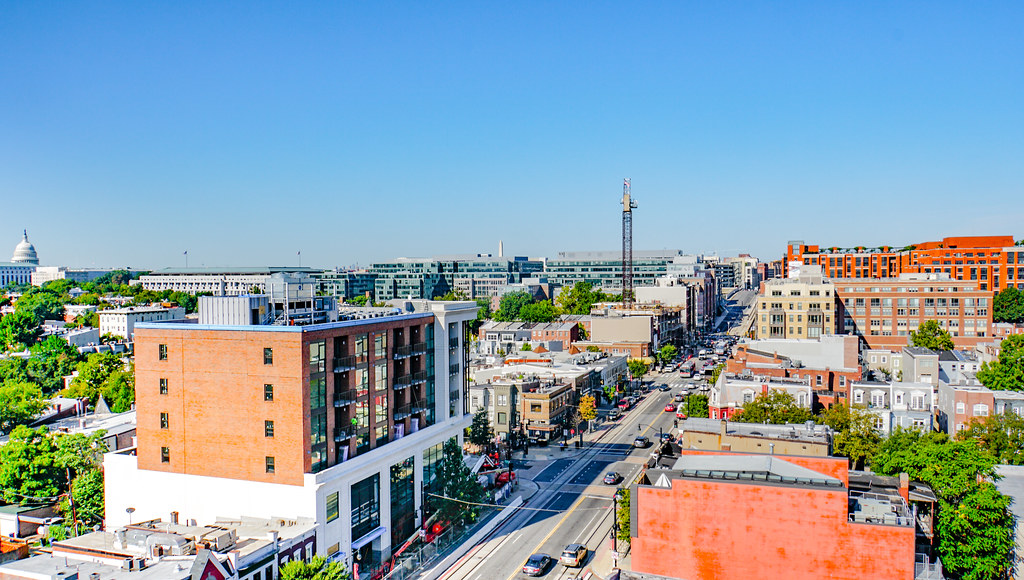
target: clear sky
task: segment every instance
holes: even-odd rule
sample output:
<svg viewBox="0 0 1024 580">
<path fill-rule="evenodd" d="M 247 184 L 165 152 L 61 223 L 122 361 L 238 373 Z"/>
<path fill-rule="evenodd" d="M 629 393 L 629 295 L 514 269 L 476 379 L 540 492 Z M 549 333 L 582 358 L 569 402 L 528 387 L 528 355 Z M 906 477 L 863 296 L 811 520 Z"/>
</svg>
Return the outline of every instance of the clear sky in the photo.
<svg viewBox="0 0 1024 580">
<path fill-rule="evenodd" d="M 619 248 L 621 179 L 630 176 L 637 200 L 634 247 L 779 257 L 791 238 L 826 245 L 899 245 L 955 235 L 1024 233 L 1024 2 L 1006 2 L 167 2 L 3 2 L 0 7 L 0 258 L 5 261 L 26 227 L 45 265 L 159 267 L 183 265 L 184 249 L 191 265 L 294 265 L 330 266 L 447 253 L 495 252 L 501 238 L 507 255 L 554 256 L 559 250 Z"/>
</svg>

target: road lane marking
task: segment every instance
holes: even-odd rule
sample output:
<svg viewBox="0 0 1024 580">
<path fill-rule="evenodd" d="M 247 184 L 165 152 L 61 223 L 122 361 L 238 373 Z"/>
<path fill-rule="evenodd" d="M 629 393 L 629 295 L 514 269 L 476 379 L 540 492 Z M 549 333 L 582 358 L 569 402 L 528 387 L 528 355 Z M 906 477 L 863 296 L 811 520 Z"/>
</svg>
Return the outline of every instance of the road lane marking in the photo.
<svg viewBox="0 0 1024 580">
<path fill-rule="evenodd" d="M 554 534 L 565 521 L 583 502 L 583 497 L 580 497 L 552 529 L 531 552 L 531 555 L 540 550 L 543 546 Z M 515 570 L 508 578 L 508 580 L 513 580 L 521 571 L 529 559 L 529 555 Z"/>
</svg>

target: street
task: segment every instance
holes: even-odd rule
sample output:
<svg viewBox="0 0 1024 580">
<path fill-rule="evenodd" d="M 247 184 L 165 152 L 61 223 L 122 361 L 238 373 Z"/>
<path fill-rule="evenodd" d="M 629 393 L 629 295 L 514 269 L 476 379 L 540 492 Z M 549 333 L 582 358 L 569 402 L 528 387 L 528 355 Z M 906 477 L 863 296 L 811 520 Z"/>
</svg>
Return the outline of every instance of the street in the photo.
<svg viewBox="0 0 1024 580">
<path fill-rule="evenodd" d="M 440 578 L 455 580 L 488 580 L 527 577 L 520 571 L 530 554 L 546 553 L 556 561 L 542 577 L 554 579 L 576 578 L 595 556 L 595 550 L 603 550 L 606 554 L 611 548 L 610 532 L 613 518 L 613 496 L 616 486 L 602 483 L 605 472 L 616 471 L 624 477 L 619 486 L 628 486 L 640 472 L 659 437 L 659 429 L 671 430 L 675 416 L 663 410 L 681 383 L 678 373 L 649 374 L 651 385 L 669 384 L 677 387 L 669 392 L 653 391 L 609 427 L 602 438 L 581 451 L 571 447 L 564 452 L 568 457 L 528 464 L 522 485 L 530 485 L 528 476 L 540 489 L 519 512 L 511 517 L 486 540 L 474 548 Z M 565 547 L 573 542 L 587 546 L 589 555 L 581 568 L 567 568 L 556 562 Z M 633 441 L 639 434 L 651 438 L 652 445 L 643 449 L 633 447 Z"/>
</svg>

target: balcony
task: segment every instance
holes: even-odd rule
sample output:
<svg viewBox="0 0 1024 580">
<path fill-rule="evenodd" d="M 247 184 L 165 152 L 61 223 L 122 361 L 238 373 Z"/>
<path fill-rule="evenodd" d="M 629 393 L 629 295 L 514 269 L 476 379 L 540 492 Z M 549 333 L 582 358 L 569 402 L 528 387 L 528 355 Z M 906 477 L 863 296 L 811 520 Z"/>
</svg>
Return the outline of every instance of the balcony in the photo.
<svg viewBox="0 0 1024 580">
<path fill-rule="evenodd" d="M 451 349 L 455 349 L 459 347 L 459 339 L 456 335 L 456 337 L 450 337 L 449 340 L 449 348 Z"/>
<path fill-rule="evenodd" d="M 412 384 L 414 385 L 426 383 L 429 378 L 429 375 L 427 371 L 417 371 L 411 375 L 412 379 Z"/>
<path fill-rule="evenodd" d="M 449 375 L 453 376 L 458 374 L 460 369 L 460 365 L 458 363 L 454 363 L 449 365 Z"/>
<path fill-rule="evenodd" d="M 412 404 L 410 403 L 408 404 L 402 405 L 395 408 L 393 418 L 396 423 L 402 421 L 406 418 L 412 415 Z"/>
<path fill-rule="evenodd" d="M 343 391 L 336 391 L 333 396 L 334 404 L 334 408 L 341 408 L 355 403 L 357 398 L 357 392 L 353 389 Z"/>
<path fill-rule="evenodd" d="M 402 345 L 394 348 L 393 353 L 393 358 L 396 360 L 400 360 L 412 357 L 414 354 L 414 345 Z"/>
<path fill-rule="evenodd" d="M 354 370 L 356 367 L 356 356 L 345 356 L 343 357 L 335 357 L 333 362 L 334 372 L 344 372 Z"/>
<path fill-rule="evenodd" d="M 428 347 L 427 342 L 417 342 L 412 345 L 412 349 L 414 354 L 418 355 L 427 353 Z"/>
<path fill-rule="evenodd" d="M 411 413 L 414 414 L 425 413 L 428 409 L 425 402 L 420 401 L 411 403 Z"/>
<path fill-rule="evenodd" d="M 350 429 L 340 428 L 336 427 L 334 430 L 334 441 L 337 443 L 342 443 L 350 439 L 354 436 L 354 432 Z"/>
<path fill-rule="evenodd" d="M 409 387 L 412 385 L 412 375 L 410 374 L 397 377 L 394 380 L 393 387 L 395 391 L 399 391 Z"/>
</svg>

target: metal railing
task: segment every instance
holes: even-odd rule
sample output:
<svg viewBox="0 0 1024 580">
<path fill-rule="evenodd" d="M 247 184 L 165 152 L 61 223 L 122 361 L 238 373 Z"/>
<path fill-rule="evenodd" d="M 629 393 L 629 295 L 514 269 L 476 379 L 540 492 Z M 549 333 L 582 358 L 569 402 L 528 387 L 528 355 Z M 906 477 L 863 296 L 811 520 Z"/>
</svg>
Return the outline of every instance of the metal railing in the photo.
<svg viewBox="0 0 1024 580">
<path fill-rule="evenodd" d="M 425 383 L 428 379 L 429 375 L 427 371 L 417 371 L 411 375 L 413 384 Z"/>
<path fill-rule="evenodd" d="M 410 374 L 399 376 L 394 379 L 393 386 L 395 390 L 399 390 L 407 388 L 412 385 L 412 375 Z"/>
<path fill-rule="evenodd" d="M 427 352 L 428 346 L 426 342 L 416 342 L 418 343 L 413 343 L 412 348 L 414 354 L 423 354 Z"/>
<path fill-rule="evenodd" d="M 393 417 L 395 422 L 399 422 L 412 415 L 412 404 L 408 403 L 395 408 Z"/>
<path fill-rule="evenodd" d="M 354 432 L 350 429 L 335 427 L 334 430 L 334 440 L 337 444 L 352 438 L 354 436 Z"/>
<path fill-rule="evenodd" d="M 350 405 L 355 403 L 357 399 L 357 391 L 353 389 L 342 391 L 336 391 L 333 396 L 334 403 L 334 407 L 338 408 Z"/>
<path fill-rule="evenodd" d="M 454 375 L 458 374 L 460 369 L 460 365 L 458 363 L 454 363 L 449 365 L 449 375 Z"/>
<path fill-rule="evenodd" d="M 459 347 L 459 338 L 457 337 L 450 337 L 449 340 L 449 347 L 450 349 L 454 349 Z"/>
<path fill-rule="evenodd" d="M 393 353 L 393 358 L 397 360 L 410 357 L 414 355 L 413 345 L 403 345 L 394 348 Z"/>
<path fill-rule="evenodd" d="M 342 357 L 335 357 L 333 362 L 334 372 L 343 372 L 356 369 L 356 356 L 344 356 Z"/>
</svg>

